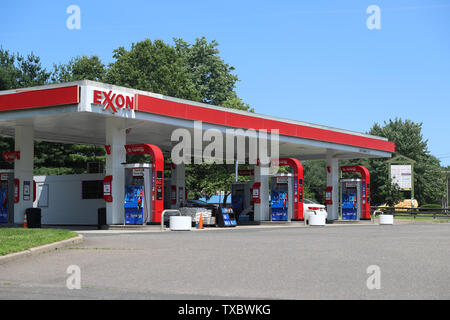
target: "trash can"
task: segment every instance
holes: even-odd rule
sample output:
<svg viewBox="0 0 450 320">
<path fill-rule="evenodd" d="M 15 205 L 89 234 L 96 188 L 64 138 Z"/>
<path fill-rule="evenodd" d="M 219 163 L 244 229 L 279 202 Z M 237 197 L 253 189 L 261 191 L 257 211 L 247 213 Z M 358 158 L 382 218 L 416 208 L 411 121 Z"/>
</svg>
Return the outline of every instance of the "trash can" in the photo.
<svg viewBox="0 0 450 320">
<path fill-rule="evenodd" d="M 101 230 L 103 226 L 105 226 L 107 224 L 106 219 L 106 208 L 99 208 L 98 211 L 98 230 Z"/>
<path fill-rule="evenodd" d="M 41 228 L 41 208 L 27 208 L 26 211 L 27 218 L 27 222 L 28 228 Z"/>
<path fill-rule="evenodd" d="M 382 214 L 380 215 L 379 216 L 379 224 L 382 225 L 393 225 L 394 223 L 394 219 L 393 215 L 387 214 Z"/>
<path fill-rule="evenodd" d="M 171 230 L 174 231 L 190 231 L 192 226 L 192 217 L 190 216 L 170 216 L 169 221 L 169 225 Z"/>
</svg>

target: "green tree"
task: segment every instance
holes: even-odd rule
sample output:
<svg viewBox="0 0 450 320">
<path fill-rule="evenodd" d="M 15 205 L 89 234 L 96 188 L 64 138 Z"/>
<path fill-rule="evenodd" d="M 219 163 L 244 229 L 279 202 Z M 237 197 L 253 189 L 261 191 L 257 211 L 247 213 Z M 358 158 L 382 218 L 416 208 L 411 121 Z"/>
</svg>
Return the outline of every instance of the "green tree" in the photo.
<svg viewBox="0 0 450 320">
<path fill-rule="evenodd" d="M 129 50 L 119 46 L 113 53 L 114 61 L 106 67 L 97 56 L 82 56 L 71 59 L 67 64 L 55 65 L 51 75 L 41 67 L 39 58 L 31 54 L 25 59 L 17 55 L 13 55 L 6 51 L 0 51 L 0 62 L 3 67 L 0 71 L 0 82 L 6 89 L 46 83 L 50 81 L 56 83 L 87 79 L 106 82 L 113 84 L 162 94 L 174 97 L 236 109 L 253 111 L 248 104 L 244 103 L 235 92 L 235 85 L 239 78 L 234 73 L 234 67 L 228 65 L 219 57 L 218 42 L 209 42 L 204 38 L 198 38 L 192 45 L 180 39 L 174 39 L 174 45 L 165 43 L 161 40 L 152 41 L 148 39 L 133 44 Z M 36 142 L 36 170 L 41 173 L 46 172 L 76 173 L 84 171 L 88 161 L 101 161 L 104 157 L 104 149 L 91 146 L 57 144 L 46 142 Z M 234 174 L 234 167 L 225 165 L 204 165 L 187 166 L 187 172 L 192 174 L 192 179 L 188 180 L 188 188 L 194 195 L 199 195 L 201 191 L 211 190 L 210 186 L 217 190 L 229 190 L 229 184 Z"/>
<path fill-rule="evenodd" d="M 99 80 L 106 70 L 104 66 L 96 56 L 89 57 L 82 57 L 73 59 L 66 65 L 61 65 L 57 67 L 53 73 L 49 72 L 41 65 L 40 58 L 32 53 L 24 57 L 18 54 L 12 54 L 6 50 L 0 49 L 0 90 L 20 88 L 46 84 L 50 82 L 62 82 L 85 79 Z M 98 162 L 104 160 L 104 150 L 100 147 L 85 145 L 78 145 L 55 143 L 40 141 L 35 141 L 35 174 L 64 174 L 83 173 L 87 171 L 87 162 Z M 14 139 L 6 137 L 0 137 L 0 151 L 12 151 L 14 148 Z M 2 162 L 1 166 L 4 168 L 12 168 L 12 164 Z"/>
<path fill-rule="evenodd" d="M 89 57 L 87 56 L 80 56 L 72 59 L 66 64 L 54 65 L 54 70 L 52 74 L 52 81 L 57 83 L 58 82 L 68 82 L 72 81 L 85 80 L 102 81 L 105 77 L 107 70 L 106 66 L 102 62 L 98 56 L 94 55 Z"/>
<path fill-rule="evenodd" d="M 7 50 L 0 48 L 0 90 L 6 90 L 48 84 L 51 73 L 41 66 L 40 58 L 33 53 L 31 53 L 24 57 L 18 54 L 11 53 Z"/>
<path fill-rule="evenodd" d="M 198 38 L 192 45 L 179 38 L 174 38 L 174 45 L 167 44 L 161 40 L 152 41 L 148 39 L 132 44 L 130 51 L 121 46 L 114 51 L 114 60 L 109 66 L 105 79 L 109 83 L 157 93 L 169 96 L 215 105 L 244 110 L 251 110 L 249 105 L 245 104 L 236 94 L 235 87 L 238 77 L 233 73 L 234 67 L 228 65 L 219 56 L 218 44 L 215 40 L 210 43 L 204 38 Z"/>
<path fill-rule="evenodd" d="M 388 178 L 386 183 L 384 185 L 380 186 L 379 190 L 380 196 L 384 199 L 384 203 L 386 203 L 388 207 L 392 207 L 394 206 L 401 201 L 404 200 L 404 196 L 402 192 L 397 184 L 392 184 L 392 180 Z"/>
<path fill-rule="evenodd" d="M 1 154 L 3 152 L 13 151 L 14 149 L 14 139 L 9 137 L 0 137 L 0 168 L 3 169 L 13 169 L 13 163 L 11 162 L 5 162 Z"/>
<path fill-rule="evenodd" d="M 207 199 L 216 194 L 216 191 L 230 191 L 230 186 L 234 179 L 234 175 L 230 174 L 232 166 L 234 171 L 234 165 L 208 164 L 202 163 L 204 164 L 191 165 L 186 167 L 186 185 L 188 189 L 190 197 L 197 198 L 205 197 Z M 224 166 L 230 168 L 223 168 Z M 203 177 L 200 179 L 197 177 Z"/>
<path fill-rule="evenodd" d="M 369 134 L 388 138 L 388 140 L 394 142 L 396 147 L 396 151 L 395 155 L 399 154 L 415 160 L 414 169 L 414 173 L 415 197 L 420 205 L 440 202 L 444 193 L 445 189 L 444 179 L 440 173 L 440 164 L 438 159 L 430 154 L 428 147 L 428 141 L 423 138 L 422 131 L 422 123 L 418 123 L 408 120 L 397 119 L 386 121 L 383 126 L 376 123 L 369 132 Z M 385 159 L 371 159 L 367 161 L 368 168 L 371 173 L 372 197 L 374 204 L 381 204 L 385 202 L 390 190 L 388 186 L 390 183 L 389 179 L 388 168 Z"/>
<path fill-rule="evenodd" d="M 152 41 L 148 39 L 131 45 L 130 51 L 121 46 L 114 51 L 114 61 L 110 64 L 105 78 L 107 83 L 144 90 L 184 99 L 241 110 L 254 111 L 238 97 L 234 89 L 238 78 L 233 72 L 235 68 L 225 63 L 219 56 L 218 43 L 214 41 L 209 42 L 204 38 L 198 38 L 192 45 L 178 38 L 174 40 L 174 45 L 167 44 L 160 40 Z M 234 166 L 222 164 L 186 165 L 187 178 L 186 183 L 191 197 L 212 196 L 217 190 L 230 191 L 230 184 L 234 179 Z"/>
<path fill-rule="evenodd" d="M 238 77 L 231 73 L 234 71 L 234 67 L 227 65 L 219 56 L 218 43 L 215 41 L 209 42 L 203 37 L 196 39 L 195 43 L 191 45 L 179 38 L 174 40 L 175 44 L 175 49 L 180 56 L 184 64 L 192 82 L 200 97 L 199 101 L 214 105 L 222 105 L 225 101 L 230 100 L 236 97 L 234 93 L 235 84 L 238 80 Z"/>
<path fill-rule="evenodd" d="M 326 174 L 326 166 L 325 161 L 321 160 L 308 160 L 302 162 L 304 174 L 304 198 L 315 201 L 319 203 L 325 203 Z"/>
<path fill-rule="evenodd" d="M 238 97 L 236 93 L 233 92 L 232 96 L 228 97 L 222 104 L 223 107 L 227 107 L 228 108 L 242 110 L 252 112 L 254 112 L 254 109 L 250 107 L 251 106 L 243 102 L 241 98 Z"/>
<path fill-rule="evenodd" d="M 35 144 L 35 174 L 43 175 L 52 174 L 76 174 L 87 173 L 87 164 L 90 162 L 105 162 L 105 151 L 103 147 L 90 145 L 68 144 L 56 143 L 41 141 L 37 141 Z"/>
<path fill-rule="evenodd" d="M 89 162 L 104 162 L 105 158 L 105 152 L 103 148 L 98 146 L 89 145 L 56 143 L 43 141 L 35 141 L 35 174 L 47 175 L 70 174 L 79 174 L 87 172 L 87 167 Z M 53 83 L 60 83 L 88 79 L 86 80 L 102 81 L 106 73 L 106 68 L 97 55 L 89 56 L 81 56 L 73 58 L 66 64 L 54 65 L 54 69 L 50 76 Z"/>
<path fill-rule="evenodd" d="M 50 72 L 41 66 L 40 58 L 31 53 L 24 57 L 18 54 L 11 53 L 7 50 L 0 48 L 0 90 L 6 90 L 48 84 L 50 77 Z M 2 152 L 7 151 L 12 151 L 14 148 L 14 139 L 7 137 L 0 137 L 0 149 Z M 8 163 L 2 162 L 1 166 L 4 168 L 12 168 L 12 164 Z M 39 148 L 39 142 L 37 142 L 36 147 Z"/>
<path fill-rule="evenodd" d="M 20 77 L 20 71 L 16 65 L 16 55 L 12 54 L 7 50 L 0 48 L 0 90 L 5 90 L 17 88 L 18 84 L 18 80 Z"/>
<path fill-rule="evenodd" d="M 43 85 L 49 83 L 51 73 L 42 67 L 39 57 L 32 53 L 24 57 L 18 54 L 16 58 L 19 66 L 20 73 L 17 84 L 19 88 L 36 86 Z"/>
<path fill-rule="evenodd" d="M 174 97 L 199 101 L 201 100 L 199 92 L 195 87 L 187 66 L 181 56 L 174 47 L 159 40 L 152 41 L 148 39 L 137 43 L 133 43 L 129 51 L 122 46 L 115 50 L 113 56 L 115 61 L 110 64 L 106 77 L 107 82 L 113 84 L 157 93 Z"/>
</svg>

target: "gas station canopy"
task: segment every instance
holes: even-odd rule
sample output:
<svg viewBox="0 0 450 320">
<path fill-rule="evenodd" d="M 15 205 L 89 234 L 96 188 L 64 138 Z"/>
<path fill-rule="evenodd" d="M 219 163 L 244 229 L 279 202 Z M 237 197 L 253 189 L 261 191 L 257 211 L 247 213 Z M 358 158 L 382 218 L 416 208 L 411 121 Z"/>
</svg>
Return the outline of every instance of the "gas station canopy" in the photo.
<svg viewBox="0 0 450 320">
<path fill-rule="evenodd" d="M 285 119 L 179 99 L 142 91 L 85 80 L 75 82 L 4 91 L 0 91 L 0 135 L 14 137 L 16 126 L 33 126 L 34 139 L 55 142 L 100 145 L 106 145 L 105 131 L 107 118 L 120 118 L 122 128 L 127 130 L 126 140 L 127 144 L 139 144 L 144 143 L 158 145 L 164 153 L 172 149 L 171 134 L 175 129 L 184 128 L 193 132 L 194 121 L 202 121 L 202 130 L 215 129 L 225 132 L 226 128 L 279 130 L 279 149 L 280 157 L 292 157 L 301 160 L 326 159 L 327 151 L 333 150 L 334 158 L 345 159 L 390 157 L 395 149 L 394 144 L 381 137 L 292 120 Z"/>
<path fill-rule="evenodd" d="M 294 210 L 291 218 L 303 219 L 303 195 L 302 160 L 326 160 L 328 198 L 327 202 L 328 220 L 334 220 L 338 218 L 339 159 L 349 159 L 390 157 L 395 150 L 395 144 L 383 138 L 355 132 L 199 103 L 132 89 L 84 80 L 81 81 L 0 92 L 0 135 L 14 137 L 15 150 L 2 150 L 3 157 L 14 162 L 14 223 L 23 222 L 25 210 L 37 205 L 31 195 L 31 189 L 36 194 L 36 187 L 31 183 L 34 179 L 34 140 L 66 143 L 100 145 L 105 147 L 107 154 L 105 161 L 105 175 L 103 179 L 103 194 L 108 224 L 124 224 L 124 188 L 127 177 L 123 165 L 126 161 L 126 154 L 143 151 L 152 155 L 153 167 L 149 174 L 152 178 L 152 205 L 151 222 L 160 222 L 164 196 L 164 169 L 164 152 L 170 152 L 180 141 L 171 137 L 179 129 L 190 134 L 191 154 L 198 158 L 211 142 L 206 137 L 221 138 L 233 138 L 233 150 L 225 140 L 222 145 L 226 145 L 226 163 L 233 163 L 234 159 L 242 161 L 244 151 L 254 171 L 252 192 L 255 221 L 269 220 L 269 176 L 267 164 L 250 159 L 250 152 L 254 152 L 256 140 L 248 140 L 243 150 L 242 145 L 234 148 L 234 138 L 256 137 L 261 149 L 261 137 L 271 139 L 278 136 L 279 165 L 294 164 L 293 188 Z M 172 163 L 171 187 L 174 202 L 170 206 L 180 207 L 186 198 L 184 163 Z M 57 222 L 64 221 L 71 223 L 80 215 L 75 213 L 69 217 L 56 216 L 61 210 L 48 207 Z M 88 204 L 74 197 L 73 207 Z M 66 203 L 73 192 L 66 192 L 63 196 Z M 183 135 L 183 145 L 188 143 Z M 261 157 L 270 156 L 260 152 Z M 270 157 L 275 158 L 271 151 Z"/>
</svg>

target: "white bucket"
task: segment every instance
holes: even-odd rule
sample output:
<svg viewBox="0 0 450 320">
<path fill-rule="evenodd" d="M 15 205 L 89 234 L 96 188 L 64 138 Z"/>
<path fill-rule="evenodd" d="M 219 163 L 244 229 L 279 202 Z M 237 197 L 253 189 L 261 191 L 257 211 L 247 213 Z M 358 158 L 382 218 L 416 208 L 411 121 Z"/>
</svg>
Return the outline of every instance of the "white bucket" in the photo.
<svg viewBox="0 0 450 320">
<path fill-rule="evenodd" d="M 188 216 L 170 216 L 169 225 L 170 230 L 175 231 L 190 231 L 192 226 L 192 217 Z"/>
<path fill-rule="evenodd" d="M 382 225 L 393 225 L 394 221 L 394 219 L 393 215 L 391 215 L 381 214 L 383 215 L 379 215 L 379 224 Z"/>
<path fill-rule="evenodd" d="M 311 214 L 310 216 L 309 214 L 309 225 L 312 226 L 325 226 L 326 222 L 326 218 L 325 215 L 320 214 L 320 215 Z"/>
</svg>

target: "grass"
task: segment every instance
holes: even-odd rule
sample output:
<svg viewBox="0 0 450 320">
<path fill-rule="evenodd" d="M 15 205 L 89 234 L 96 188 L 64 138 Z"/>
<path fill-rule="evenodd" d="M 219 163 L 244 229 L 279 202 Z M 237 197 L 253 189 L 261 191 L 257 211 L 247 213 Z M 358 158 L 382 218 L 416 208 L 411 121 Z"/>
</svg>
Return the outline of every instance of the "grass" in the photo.
<svg viewBox="0 0 450 320">
<path fill-rule="evenodd" d="M 0 228 L 0 256 L 25 250 L 31 248 L 71 238 L 77 236 L 77 233 L 71 231 L 58 229 L 41 229 L 7 228 Z"/>
<path fill-rule="evenodd" d="M 409 215 L 400 216 L 396 215 L 395 217 L 394 215 L 394 220 L 399 220 L 426 221 L 450 221 L 450 217 L 444 217 L 442 216 L 434 218 L 433 217 L 432 215 L 426 216 L 422 215 L 420 216 L 416 216 L 416 218 L 413 217 L 415 216 Z M 377 214 L 376 220 L 380 219 L 379 218 L 379 216 Z"/>
<path fill-rule="evenodd" d="M 423 215 L 415 217 L 414 219 L 414 216 L 408 216 L 404 215 L 406 216 L 394 216 L 394 219 L 399 220 L 407 220 L 426 221 L 434 220 L 439 221 L 446 221 L 450 220 L 450 217 L 442 217 L 442 216 L 434 218 L 433 217 L 432 215 L 428 216 L 423 216 Z"/>
</svg>

